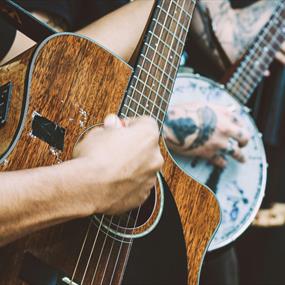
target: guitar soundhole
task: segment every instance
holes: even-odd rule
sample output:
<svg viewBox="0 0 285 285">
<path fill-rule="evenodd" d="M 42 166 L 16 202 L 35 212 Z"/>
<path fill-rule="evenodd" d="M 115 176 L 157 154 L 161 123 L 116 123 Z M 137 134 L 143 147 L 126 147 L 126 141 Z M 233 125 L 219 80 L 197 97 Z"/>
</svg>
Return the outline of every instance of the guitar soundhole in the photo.
<svg viewBox="0 0 285 285">
<path fill-rule="evenodd" d="M 136 229 L 141 228 L 148 228 L 147 224 L 150 220 L 155 210 L 156 204 L 156 192 L 155 188 L 153 188 L 150 195 L 144 204 L 139 207 L 121 215 L 115 216 L 110 216 L 98 215 L 94 216 L 93 220 L 97 227 L 102 231 L 115 239 L 122 241 L 128 242 L 132 235 L 136 233 Z"/>
</svg>

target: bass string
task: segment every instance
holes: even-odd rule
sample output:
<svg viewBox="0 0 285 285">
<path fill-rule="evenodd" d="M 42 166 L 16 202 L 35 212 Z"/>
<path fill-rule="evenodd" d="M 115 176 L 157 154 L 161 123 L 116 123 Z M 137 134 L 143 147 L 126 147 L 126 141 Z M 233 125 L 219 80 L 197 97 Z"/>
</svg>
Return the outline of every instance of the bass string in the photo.
<svg viewBox="0 0 285 285">
<path fill-rule="evenodd" d="M 114 237 L 112 240 L 112 243 L 111 247 L 107 260 L 103 273 L 103 275 L 101 283 L 102 285 L 103 280 L 104 280 L 107 268 L 110 260 L 111 254 L 112 253 L 115 241 Z M 120 216 L 116 229 L 118 231 L 120 225 L 121 219 L 121 218 Z M 93 275 L 91 283 L 92 284 L 94 283 L 96 274 L 96 270 L 95 273 Z"/>
<path fill-rule="evenodd" d="M 100 230 L 102 226 L 103 222 L 105 216 L 103 214 L 100 221 L 99 229 L 98 229 L 95 237 L 94 240 L 93 244 L 92 249 L 94 249 L 96 243 L 99 235 Z M 78 266 L 77 266 L 73 273 L 71 280 L 71 282 L 74 281 L 74 280 Z M 81 282 L 81 284 L 83 284 L 83 280 L 84 281 L 87 270 L 86 271 L 87 265 L 86 267 L 84 271 L 83 278 Z M 81 258 L 82 255 L 80 255 L 77 261 L 77 263 L 78 265 Z M 87 266 L 88 265 L 90 261 L 91 257 L 91 256 L 90 254 L 88 259 Z M 81 249 L 81 254 L 83 251 L 83 249 Z M 92 219 L 91 217 L 91 222 L 89 223 L 92 223 Z M 85 247 L 85 243 L 83 247 Z M 88 235 L 88 232 L 87 233 Z"/>
<path fill-rule="evenodd" d="M 109 231 L 109 229 L 111 226 L 114 216 L 112 216 L 109 223 L 107 233 L 106 231 L 105 236 L 102 248 L 101 249 L 98 260 L 97 261 L 97 262 L 94 274 L 93 275 L 91 283 L 92 284 L 99 266 L 100 261 L 104 250 L 108 235 Z M 86 271 L 89 265 L 88 263 L 87 266 Z M 93 252 L 93 250 L 91 253 L 92 256 Z M 84 281 L 83 279 L 82 282 Z"/>
</svg>

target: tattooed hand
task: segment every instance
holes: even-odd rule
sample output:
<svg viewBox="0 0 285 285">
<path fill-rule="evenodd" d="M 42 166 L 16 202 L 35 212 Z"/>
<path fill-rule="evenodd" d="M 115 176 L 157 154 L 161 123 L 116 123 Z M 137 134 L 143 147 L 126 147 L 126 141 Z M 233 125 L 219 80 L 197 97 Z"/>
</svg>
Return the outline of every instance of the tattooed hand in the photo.
<svg viewBox="0 0 285 285">
<path fill-rule="evenodd" d="M 230 110 L 228 108 L 212 104 L 205 105 L 204 103 L 197 102 L 186 105 L 178 105 L 170 107 L 165 121 L 164 132 L 166 142 L 169 148 L 180 154 L 198 157 L 207 159 L 212 163 L 220 167 L 226 167 L 226 157 L 222 154 L 228 147 L 230 137 L 238 142 L 233 148 L 231 155 L 237 160 L 241 162 L 245 161 L 241 148 L 247 144 L 250 137 L 249 133 L 245 130 L 244 125 L 240 117 Z"/>
<path fill-rule="evenodd" d="M 275 9 L 277 1 L 265 0 L 259 1 L 243 9 L 232 9 L 231 5 L 229 0 L 204 0 L 199 1 L 208 9 L 212 22 L 215 33 L 224 50 L 232 63 L 236 62 L 244 53 L 262 28 L 267 22 Z M 199 35 L 204 44 L 209 46 L 209 42 L 205 41 L 207 27 L 202 27 L 198 18 L 194 23 L 195 31 L 193 32 Z M 282 63 L 285 64 L 285 42 L 275 57 Z"/>
</svg>

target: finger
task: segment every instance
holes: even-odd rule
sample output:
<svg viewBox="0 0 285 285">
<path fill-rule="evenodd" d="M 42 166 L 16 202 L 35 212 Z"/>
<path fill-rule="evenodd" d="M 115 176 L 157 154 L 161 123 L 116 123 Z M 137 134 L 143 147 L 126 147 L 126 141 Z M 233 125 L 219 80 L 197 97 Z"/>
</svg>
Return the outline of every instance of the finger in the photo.
<svg viewBox="0 0 285 285">
<path fill-rule="evenodd" d="M 278 51 L 275 56 L 276 59 L 280 62 L 285 65 L 285 53 L 284 53 L 280 51 Z"/>
<path fill-rule="evenodd" d="M 226 157 L 224 157 L 220 155 L 214 155 L 214 157 L 209 161 L 216 166 L 220 167 L 221 168 L 225 168 L 227 164 L 227 162 L 225 158 Z"/>
<path fill-rule="evenodd" d="M 230 153 L 229 154 L 236 160 L 242 163 L 246 162 L 245 161 L 245 157 L 242 152 L 240 148 L 236 145 L 235 147 L 234 145 L 232 152 Z"/>
<path fill-rule="evenodd" d="M 150 171 L 155 173 L 161 170 L 164 162 L 164 159 L 160 151 L 159 147 L 158 147 L 153 156 L 151 160 L 151 163 L 149 167 L 150 169 Z"/>
<path fill-rule="evenodd" d="M 116 115 L 114 114 L 110 114 L 105 118 L 104 123 L 104 127 L 107 128 L 122 128 L 123 126 L 122 120 Z"/>
<path fill-rule="evenodd" d="M 232 138 L 238 142 L 238 146 L 243 147 L 247 145 L 250 139 L 250 137 L 249 133 L 245 130 L 241 128 L 237 127 L 233 125 L 227 130 L 226 134 L 231 138 Z"/>
</svg>

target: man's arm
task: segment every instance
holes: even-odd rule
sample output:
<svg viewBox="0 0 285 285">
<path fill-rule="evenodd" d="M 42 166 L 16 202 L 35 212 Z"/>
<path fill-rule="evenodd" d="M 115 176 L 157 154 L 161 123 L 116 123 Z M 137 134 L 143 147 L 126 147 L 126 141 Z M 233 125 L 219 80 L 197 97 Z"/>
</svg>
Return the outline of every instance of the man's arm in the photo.
<svg viewBox="0 0 285 285">
<path fill-rule="evenodd" d="M 118 118 L 115 125 L 107 119 L 104 128 L 94 130 L 77 146 L 74 159 L 57 166 L 53 166 L 14 172 L 0 172 L 1 187 L 0 192 L 0 246 L 12 241 L 30 232 L 71 219 L 98 213 L 112 214 L 122 212 L 138 206 L 146 199 L 155 180 L 157 171 L 161 168 L 163 160 L 158 147 L 158 132 L 156 124 L 152 119 L 143 118 L 132 121 L 128 127 L 118 130 Z M 131 57 L 147 22 L 154 0 L 138 0 L 106 16 L 97 22 L 90 25 L 79 32 L 98 41 L 104 46 L 127 60 Z M 18 34 L 13 47 L 5 59 L 7 60 L 35 44 L 22 34 Z M 145 141 L 145 134 L 149 139 Z"/>
<path fill-rule="evenodd" d="M 244 53 L 264 25 L 266 24 L 275 8 L 278 1 L 265 0 L 259 1 L 254 4 L 242 9 L 232 9 L 229 0 L 202 0 L 200 3 L 208 10 L 212 21 L 214 31 L 222 47 L 232 63 L 235 63 Z M 199 13 L 195 13 L 193 25 L 193 30 L 200 42 L 199 44 L 206 49 L 208 48 L 210 52 L 214 53 L 218 62 L 219 60 L 217 52 L 210 49 L 209 37 L 207 39 L 207 27 L 203 26 L 203 22 L 201 21 Z M 285 49 L 285 43 L 281 48 L 282 52 L 278 52 L 276 56 L 282 63 L 285 63 L 285 57 L 284 53 Z"/>
<path fill-rule="evenodd" d="M 124 212 L 141 204 L 148 196 L 151 188 L 154 184 L 156 179 L 156 172 L 160 170 L 163 161 L 158 144 L 158 128 L 156 123 L 153 119 L 144 117 L 130 121 L 125 121 L 126 127 L 120 127 L 122 123 L 116 116 L 108 116 L 103 127 L 92 130 L 77 146 L 74 152 L 74 159 L 55 166 L 9 172 L 0 172 L 1 185 L 0 192 L 0 246 L 16 239 L 30 232 L 64 221 L 97 213 L 112 214 Z"/>
<path fill-rule="evenodd" d="M 154 0 L 138 0 L 126 5 L 94 22 L 77 32 L 78 33 L 95 40 L 108 49 L 121 57 L 126 61 L 130 59 L 137 45 L 145 27 L 154 3 Z M 36 43 L 18 31 L 17 33 L 15 41 L 9 52 L 0 64 L 3 64 L 34 45 Z M 36 11 L 34 15 L 43 21 L 47 20 L 45 15 Z"/>
</svg>

